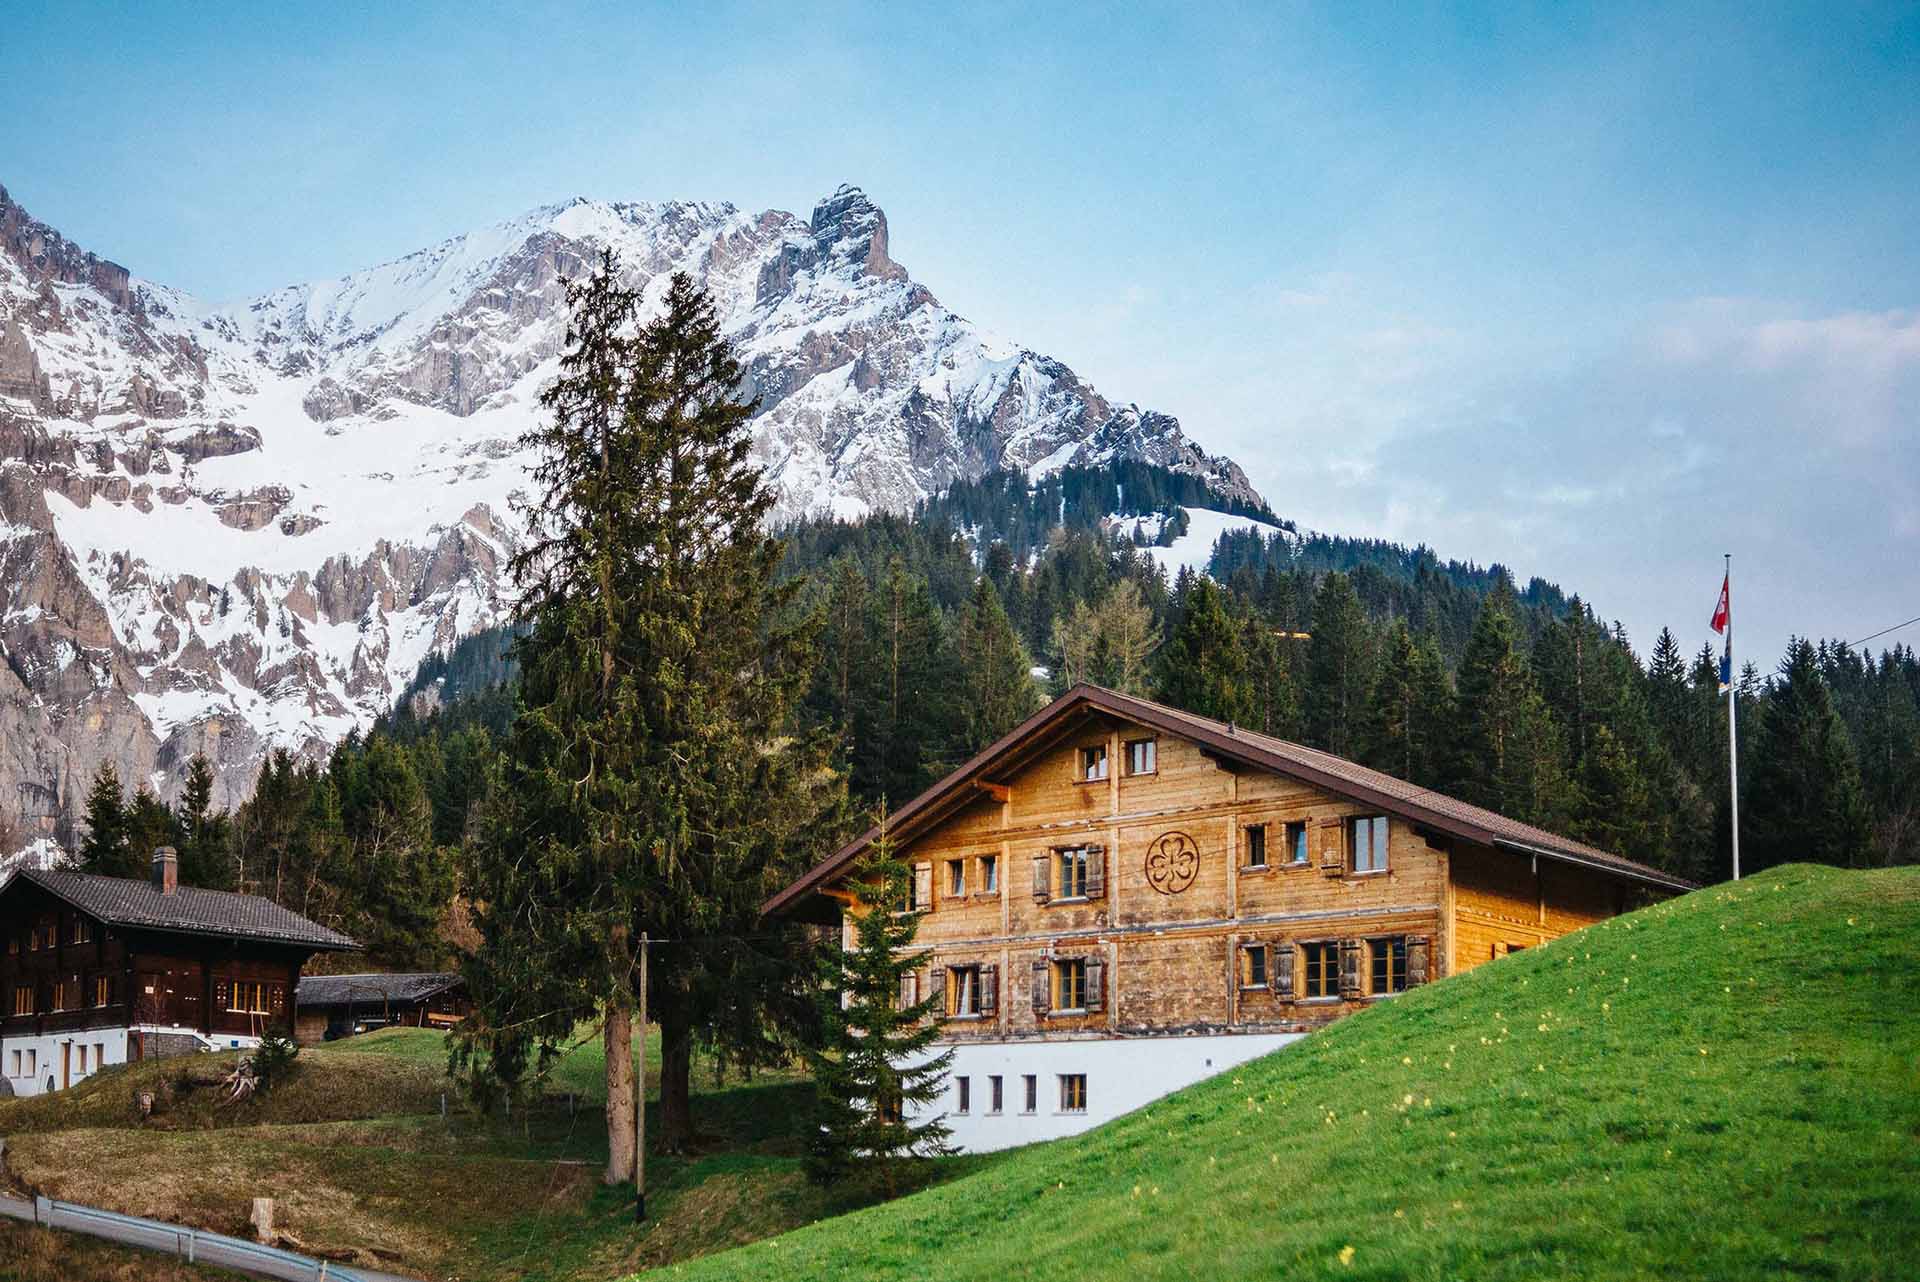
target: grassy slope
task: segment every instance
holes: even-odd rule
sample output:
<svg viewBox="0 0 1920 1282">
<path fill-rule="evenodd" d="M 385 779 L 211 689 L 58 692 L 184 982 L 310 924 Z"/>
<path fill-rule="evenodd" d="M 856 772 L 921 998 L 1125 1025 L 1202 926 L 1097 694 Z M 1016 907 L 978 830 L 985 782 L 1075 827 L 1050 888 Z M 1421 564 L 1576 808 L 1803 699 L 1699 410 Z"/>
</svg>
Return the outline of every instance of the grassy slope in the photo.
<svg viewBox="0 0 1920 1282">
<path fill-rule="evenodd" d="M 671 1270 L 689 1279 L 1012 1278 L 1909 1278 L 1920 1276 L 1920 869 L 1855 874 L 1798 866 L 1688 896 L 1415 992 L 1342 1022 L 1304 1042 L 1076 1139 L 1023 1150 L 962 1181 Z"/>
<path fill-rule="evenodd" d="M 8 1220 L 0 1221 L 0 1282 L 243 1282 L 243 1275 L 231 1271 L 181 1263 L 161 1254 L 106 1244 L 82 1236 L 36 1228 Z"/>
<path fill-rule="evenodd" d="M 530 1279 L 601 1278 L 753 1240 L 846 1208 L 799 1177 L 795 1131 L 808 1086 L 789 1074 L 722 1086 L 703 1073 L 696 1080 L 695 1118 L 703 1134 L 697 1154 L 649 1159 L 652 1224 L 635 1233 L 629 1194 L 598 1187 L 606 1146 L 601 1114 L 603 1051 L 596 1040 L 578 1047 L 552 1074 L 544 1107 L 509 1119 L 437 1114 L 447 1050 L 433 1031 L 395 1029 L 303 1051 L 295 1077 L 269 1094 L 234 1108 L 219 1108 L 212 1088 L 192 1089 L 145 1126 L 134 1124 L 133 1089 L 180 1077 L 217 1078 L 225 1057 L 162 1061 L 109 1071 L 57 1096 L 0 1102 L 0 1133 L 9 1136 L 7 1164 L 19 1183 L 56 1196 L 243 1235 L 251 1196 L 275 1195 L 279 1225 L 310 1248 L 354 1250 L 361 1262 L 436 1276 Z M 657 1069 L 657 1040 L 646 1047 Z"/>
</svg>

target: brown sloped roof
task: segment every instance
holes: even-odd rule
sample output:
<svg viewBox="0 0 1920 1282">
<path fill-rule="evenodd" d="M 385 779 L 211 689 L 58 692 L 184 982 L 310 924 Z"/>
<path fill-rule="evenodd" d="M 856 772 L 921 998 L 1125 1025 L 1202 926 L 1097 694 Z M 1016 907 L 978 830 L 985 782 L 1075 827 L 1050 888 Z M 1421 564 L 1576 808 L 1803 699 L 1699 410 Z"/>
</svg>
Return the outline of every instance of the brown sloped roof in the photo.
<svg viewBox="0 0 1920 1282">
<path fill-rule="evenodd" d="M 296 1001 L 301 1006 L 326 1006 L 367 1003 L 420 1001 L 463 983 L 462 976 L 453 972 L 430 973 L 374 973 L 301 976 L 296 987 Z"/>
<path fill-rule="evenodd" d="M 109 925 L 292 944 L 319 950 L 342 951 L 359 949 L 358 942 L 260 896 L 183 886 L 163 896 L 148 879 L 116 878 L 65 870 L 19 869 L 14 876 L 45 889 L 77 909 Z"/>
<path fill-rule="evenodd" d="M 1020 759 L 1031 740 L 1057 726 L 1064 729 L 1083 716 L 1103 713 L 1191 740 L 1217 756 L 1309 783 L 1333 794 L 1360 801 L 1436 831 L 1481 844 L 1611 872 L 1645 884 L 1678 891 L 1695 889 L 1693 882 L 1414 784 L 1334 755 L 1100 687 L 1079 684 L 891 815 L 888 826 L 894 838 L 904 840 L 951 811 L 955 802 L 971 798 L 994 770 Z M 878 834 L 877 827 L 849 842 L 762 906 L 768 916 L 788 911 L 850 865 Z"/>
</svg>

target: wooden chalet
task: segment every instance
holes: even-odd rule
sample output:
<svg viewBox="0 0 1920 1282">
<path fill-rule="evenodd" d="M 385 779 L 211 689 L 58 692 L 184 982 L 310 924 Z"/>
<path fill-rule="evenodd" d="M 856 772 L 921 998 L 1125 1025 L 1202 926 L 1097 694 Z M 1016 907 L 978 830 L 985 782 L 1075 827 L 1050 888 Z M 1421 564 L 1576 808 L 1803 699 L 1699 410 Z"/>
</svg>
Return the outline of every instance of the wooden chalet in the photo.
<svg viewBox="0 0 1920 1282">
<path fill-rule="evenodd" d="M 456 972 L 306 975 L 298 979 L 295 1036 L 302 1045 L 331 1040 L 390 1026 L 449 1028 L 461 1022 L 472 1009 L 464 978 Z"/>
<path fill-rule="evenodd" d="M 315 952 L 357 949 L 355 941 L 261 897 L 178 885 L 175 851 L 164 847 L 154 853 L 151 879 L 112 878 L 64 870 L 18 869 L 0 888 L 0 1003 L 0 1093 L 27 1095 L 64 1088 L 109 1065 L 180 1053 L 255 1045 L 268 1030 L 291 1030 L 299 970 Z"/>
<path fill-rule="evenodd" d="M 960 1144 L 982 1150 L 1073 1132 L 1287 1042 L 1368 1004 L 1692 887 L 1686 880 L 1318 751 L 1102 688 L 1079 685 L 893 814 L 888 825 L 899 856 L 911 866 L 923 963 L 902 998 L 937 995 L 944 1011 L 944 1043 L 957 1051 L 944 1110 Z M 866 832 L 767 902 L 768 913 L 830 924 L 863 907 L 854 869 L 878 833 Z"/>
</svg>

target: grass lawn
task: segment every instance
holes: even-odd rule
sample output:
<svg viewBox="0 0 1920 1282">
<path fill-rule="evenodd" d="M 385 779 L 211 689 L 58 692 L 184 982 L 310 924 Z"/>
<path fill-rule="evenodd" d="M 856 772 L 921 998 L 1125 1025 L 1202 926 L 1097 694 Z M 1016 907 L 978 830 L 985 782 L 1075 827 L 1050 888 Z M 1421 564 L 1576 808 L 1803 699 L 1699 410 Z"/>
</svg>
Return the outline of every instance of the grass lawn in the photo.
<svg viewBox="0 0 1920 1282">
<path fill-rule="evenodd" d="M 650 1223 L 635 1229 L 630 1191 L 602 1189 L 598 1177 L 605 1160 L 601 1044 L 589 1039 L 556 1067 L 541 1106 L 487 1119 L 453 1106 L 444 1121 L 439 1113 L 446 1055 L 445 1038 L 432 1030 L 392 1029 L 302 1051 L 295 1077 L 254 1101 L 226 1109 L 209 1086 L 186 1090 L 144 1126 L 133 1118 L 132 1093 L 185 1076 L 212 1080 L 226 1057 L 159 1061 L 106 1072 L 65 1093 L 0 1103 L 0 1135 L 8 1136 L 7 1165 L 16 1185 L 49 1195 L 244 1236 L 251 1197 L 276 1197 L 276 1224 L 302 1250 L 345 1253 L 358 1263 L 435 1278 L 548 1280 L 601 1279 L 753 1240 L 846 1209 L 846 1203 L 809 1185 L 799 1172 L 797 1132 L 811 1086 L 792 1072 L 721 1085 L 697 1066 L 694 1108 L 700 1143 L 688 1157 L 649 1156 Z M 926 1172 L 929 1179 L 972 1169 L 980 1159 L 961 1159 Z M 657 1071 L 657 1037 L 646 1048 Z"/>
<path fill-rule="evenodd" d="M 243 1275 L 226 1270 L 186 1265 L 160 1254 L 102 1243 L 86 1237 L 22 1225 L 12 1220 L 0 1220 L 0 1282 L 243 1282 Z"/>
<path fill-rule="evenodd" d="M 1241 1279 L 1920 1278 L 1920 868 L 1856 873 L 1796 865 L 1651 908 L 1386 1002 L 1291 1047 L 1072 1140 L 1020 1150 L 971 1175 L 909 1197 L 669 1269 L 675 1279 Z"/>
</svg>

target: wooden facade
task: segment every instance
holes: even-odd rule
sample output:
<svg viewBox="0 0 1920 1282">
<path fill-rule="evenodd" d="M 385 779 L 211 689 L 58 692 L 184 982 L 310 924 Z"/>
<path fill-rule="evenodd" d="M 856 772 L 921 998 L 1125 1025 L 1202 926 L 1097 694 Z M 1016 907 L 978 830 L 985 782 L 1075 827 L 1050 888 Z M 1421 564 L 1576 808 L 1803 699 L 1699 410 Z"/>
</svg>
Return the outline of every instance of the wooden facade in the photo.
<svg viewBox="0 0 1920 1282">
<path fill-rule="evenodd" d="M 186 1050 L 253 1043 L 270 1031 L 291 1029 L 299 971 L 314 951 L 354 946 L 350 940 L 251 896 L 226 895 L 175 887 L 169 858 L 163 884 L 58 872 L 22 871 L 0 888 L 0 1070 L 15 1094 L 62 1088 L 106 1065 Z"/>
<path fill-rule="evenodd" d="M 1124 696 L 1081 686 L 897 814 L 893 833 L 900 857 L 913 868 L 924 962 L 907 997 L 938 994 L 946 1014 L 943 1039 L 952 1043 L 1304 1032 L 1382 998 L 1596 922 L 1687 883 L 1325 755 Z M 851 871 L 870 833 L 770 903 L 769 910 L 816 918 L 831 905 L 860 907 Z"/>
</svg>

